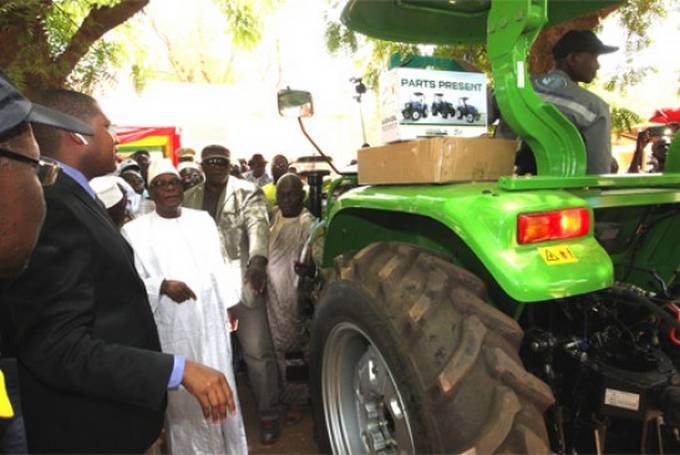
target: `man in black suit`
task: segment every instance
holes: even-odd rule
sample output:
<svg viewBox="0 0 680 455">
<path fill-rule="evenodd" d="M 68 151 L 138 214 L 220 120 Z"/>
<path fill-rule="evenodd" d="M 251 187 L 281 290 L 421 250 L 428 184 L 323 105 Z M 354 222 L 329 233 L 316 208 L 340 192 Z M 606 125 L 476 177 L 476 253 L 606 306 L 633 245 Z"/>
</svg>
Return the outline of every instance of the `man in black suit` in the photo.
<svg viewBox="0 0 680 455">
<path fill-rule="evenodd" d="M 30 122 L 46 123 L 70 131 L 86 134 L 94 134 L 92 129 L 76 119 L 32 103 L 21 95 L 4 73 L 0 70 L 0 214 L 0 280 L 12 279 L 24 270 L 36 244 L 45 213 L 42 185 L 51 185 L 58 174 L 58 165 L 40 157 L 38 146 L 34 137 Z M 0 453 L 24 453 L 27 449 L 20 403 L 16 359 L 4 356 L 0 344 Z"/>
<path fill-rule="evenodd" d="M 47 216 L 36 248 L 25 273 L 8 288 L 3 298 L 11 307 L 12 324 L 3 319 L 3 333 L 10 333 L 10 345 L 19 359 L 23 407 L 30 452 L 141 452 L 150 446 L 158 435 L 163 421 L 167 389 L 182 385 L 198 399 L 207 417 L 219 422 L 235 410 L 231 391 L 222 373 L 180 357 L 162 353 L 144 285 L 135 271 L 132 252 L 96 199 L 88 180 L 115 170 L 115 138 L 109 121 L 93 98 L 76 92 L 57 90 L 42 97 L 43 104 L 76 117 L 92 127 L 94 135 L 88 136 L 35 125 L 34 131 L 42 152 L 60 162 L 62 172 L 55 184 L 45 190 Z"/>
</svg>

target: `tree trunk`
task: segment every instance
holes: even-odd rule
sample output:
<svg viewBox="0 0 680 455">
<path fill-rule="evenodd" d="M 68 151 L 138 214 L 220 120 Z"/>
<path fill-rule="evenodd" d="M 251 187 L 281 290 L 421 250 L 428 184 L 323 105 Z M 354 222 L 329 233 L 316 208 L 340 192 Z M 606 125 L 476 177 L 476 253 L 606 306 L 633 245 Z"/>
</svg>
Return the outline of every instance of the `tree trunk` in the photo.
<svg viewBox="0 0 680 455">
<path fill-rule="evenodd" d="M 26 6 L 10 9 L 0 15 L 0 64 L 29 98 L 35 97 L 47 89 L 64 87 L 68 77 L 93 44 L 106 33 L 126 21 L 146 6 L 150 0 L 124 0 L 112 6 L 95 7 L 90 10 L 64 51 L 57 55 L 52 54 L 48 41 L 50 32 L 44 28 L 44 19 L 48 8 L 53 7 L 51 0 L 43 0 L 36 2 L 27 2 Z"/>
<path fill-rule="evenodd" d="M 541 74 L 549 71 L 554 65 L 554 60 L 552 54 L 552 48 L 557 42 L 567 31 L 577 29 L 586 29 L 591 30 L 599 24 L 601 20 L 616 10 L 621 5 L 614 5 L 597 11 L 591 14 L 573 19 L 544 29 L 539 36 L 533 46 L 529 58 L 529 72 L 532 74 Z"/>
</svg>

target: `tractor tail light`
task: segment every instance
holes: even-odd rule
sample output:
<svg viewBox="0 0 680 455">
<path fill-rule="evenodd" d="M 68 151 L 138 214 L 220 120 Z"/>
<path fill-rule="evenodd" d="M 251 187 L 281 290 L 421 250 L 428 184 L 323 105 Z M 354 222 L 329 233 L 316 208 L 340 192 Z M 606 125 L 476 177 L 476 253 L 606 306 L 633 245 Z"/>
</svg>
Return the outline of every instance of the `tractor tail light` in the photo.
<svg viewBox="0 0 680 455">
<path fill-rule="evenodd" d="M 544 212 L 520 214 L 517 221 L 517 239 L 519 244 L 526 244 L 553 240 L 557 240 L 575 238 L 584 236 L 588 234 L 590 227 L 590 215 L 588 209 L 584 208 L 575 208 L 573 209 L 566 209 Z"/>
</svg>

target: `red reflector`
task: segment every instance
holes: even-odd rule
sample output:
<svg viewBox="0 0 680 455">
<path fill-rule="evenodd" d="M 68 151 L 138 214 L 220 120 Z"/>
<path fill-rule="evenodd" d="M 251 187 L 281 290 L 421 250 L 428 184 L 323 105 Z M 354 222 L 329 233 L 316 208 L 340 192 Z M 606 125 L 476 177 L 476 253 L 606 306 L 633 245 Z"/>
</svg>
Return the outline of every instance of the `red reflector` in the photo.
<svg viewBox="0 0 680 455">
<path fill-rule="evenodd" d="M 584 236 L 588 234 L 590 227 L 590 218 L 589 211 L 585 208 L 577 208 L 573 209 L 567 209 L 545 212 L 522 214 L 518 216 L 517 229 L 517 235 L 518 243 L 523 244 L 533 243 L 553 240 L 574 238 Z"/>
</svg>

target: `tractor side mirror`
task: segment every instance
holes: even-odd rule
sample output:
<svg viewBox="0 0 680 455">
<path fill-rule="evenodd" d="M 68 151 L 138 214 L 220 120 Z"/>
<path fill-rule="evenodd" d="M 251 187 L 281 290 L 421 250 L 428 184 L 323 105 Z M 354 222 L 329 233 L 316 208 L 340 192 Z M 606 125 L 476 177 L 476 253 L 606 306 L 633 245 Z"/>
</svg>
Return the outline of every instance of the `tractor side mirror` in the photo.
<svg viewBox="0 0 680 455">
<path fill-rule="evenodd" d="M 298 90 L 292 90 L 288 88 L 279 91 L 277 96 L 278 100 L 278 108 L 280 116 L 289 117 L 310 117 L 314 115 L 314 110 L 312 96 L 310 92 Z"/>
</svg>

